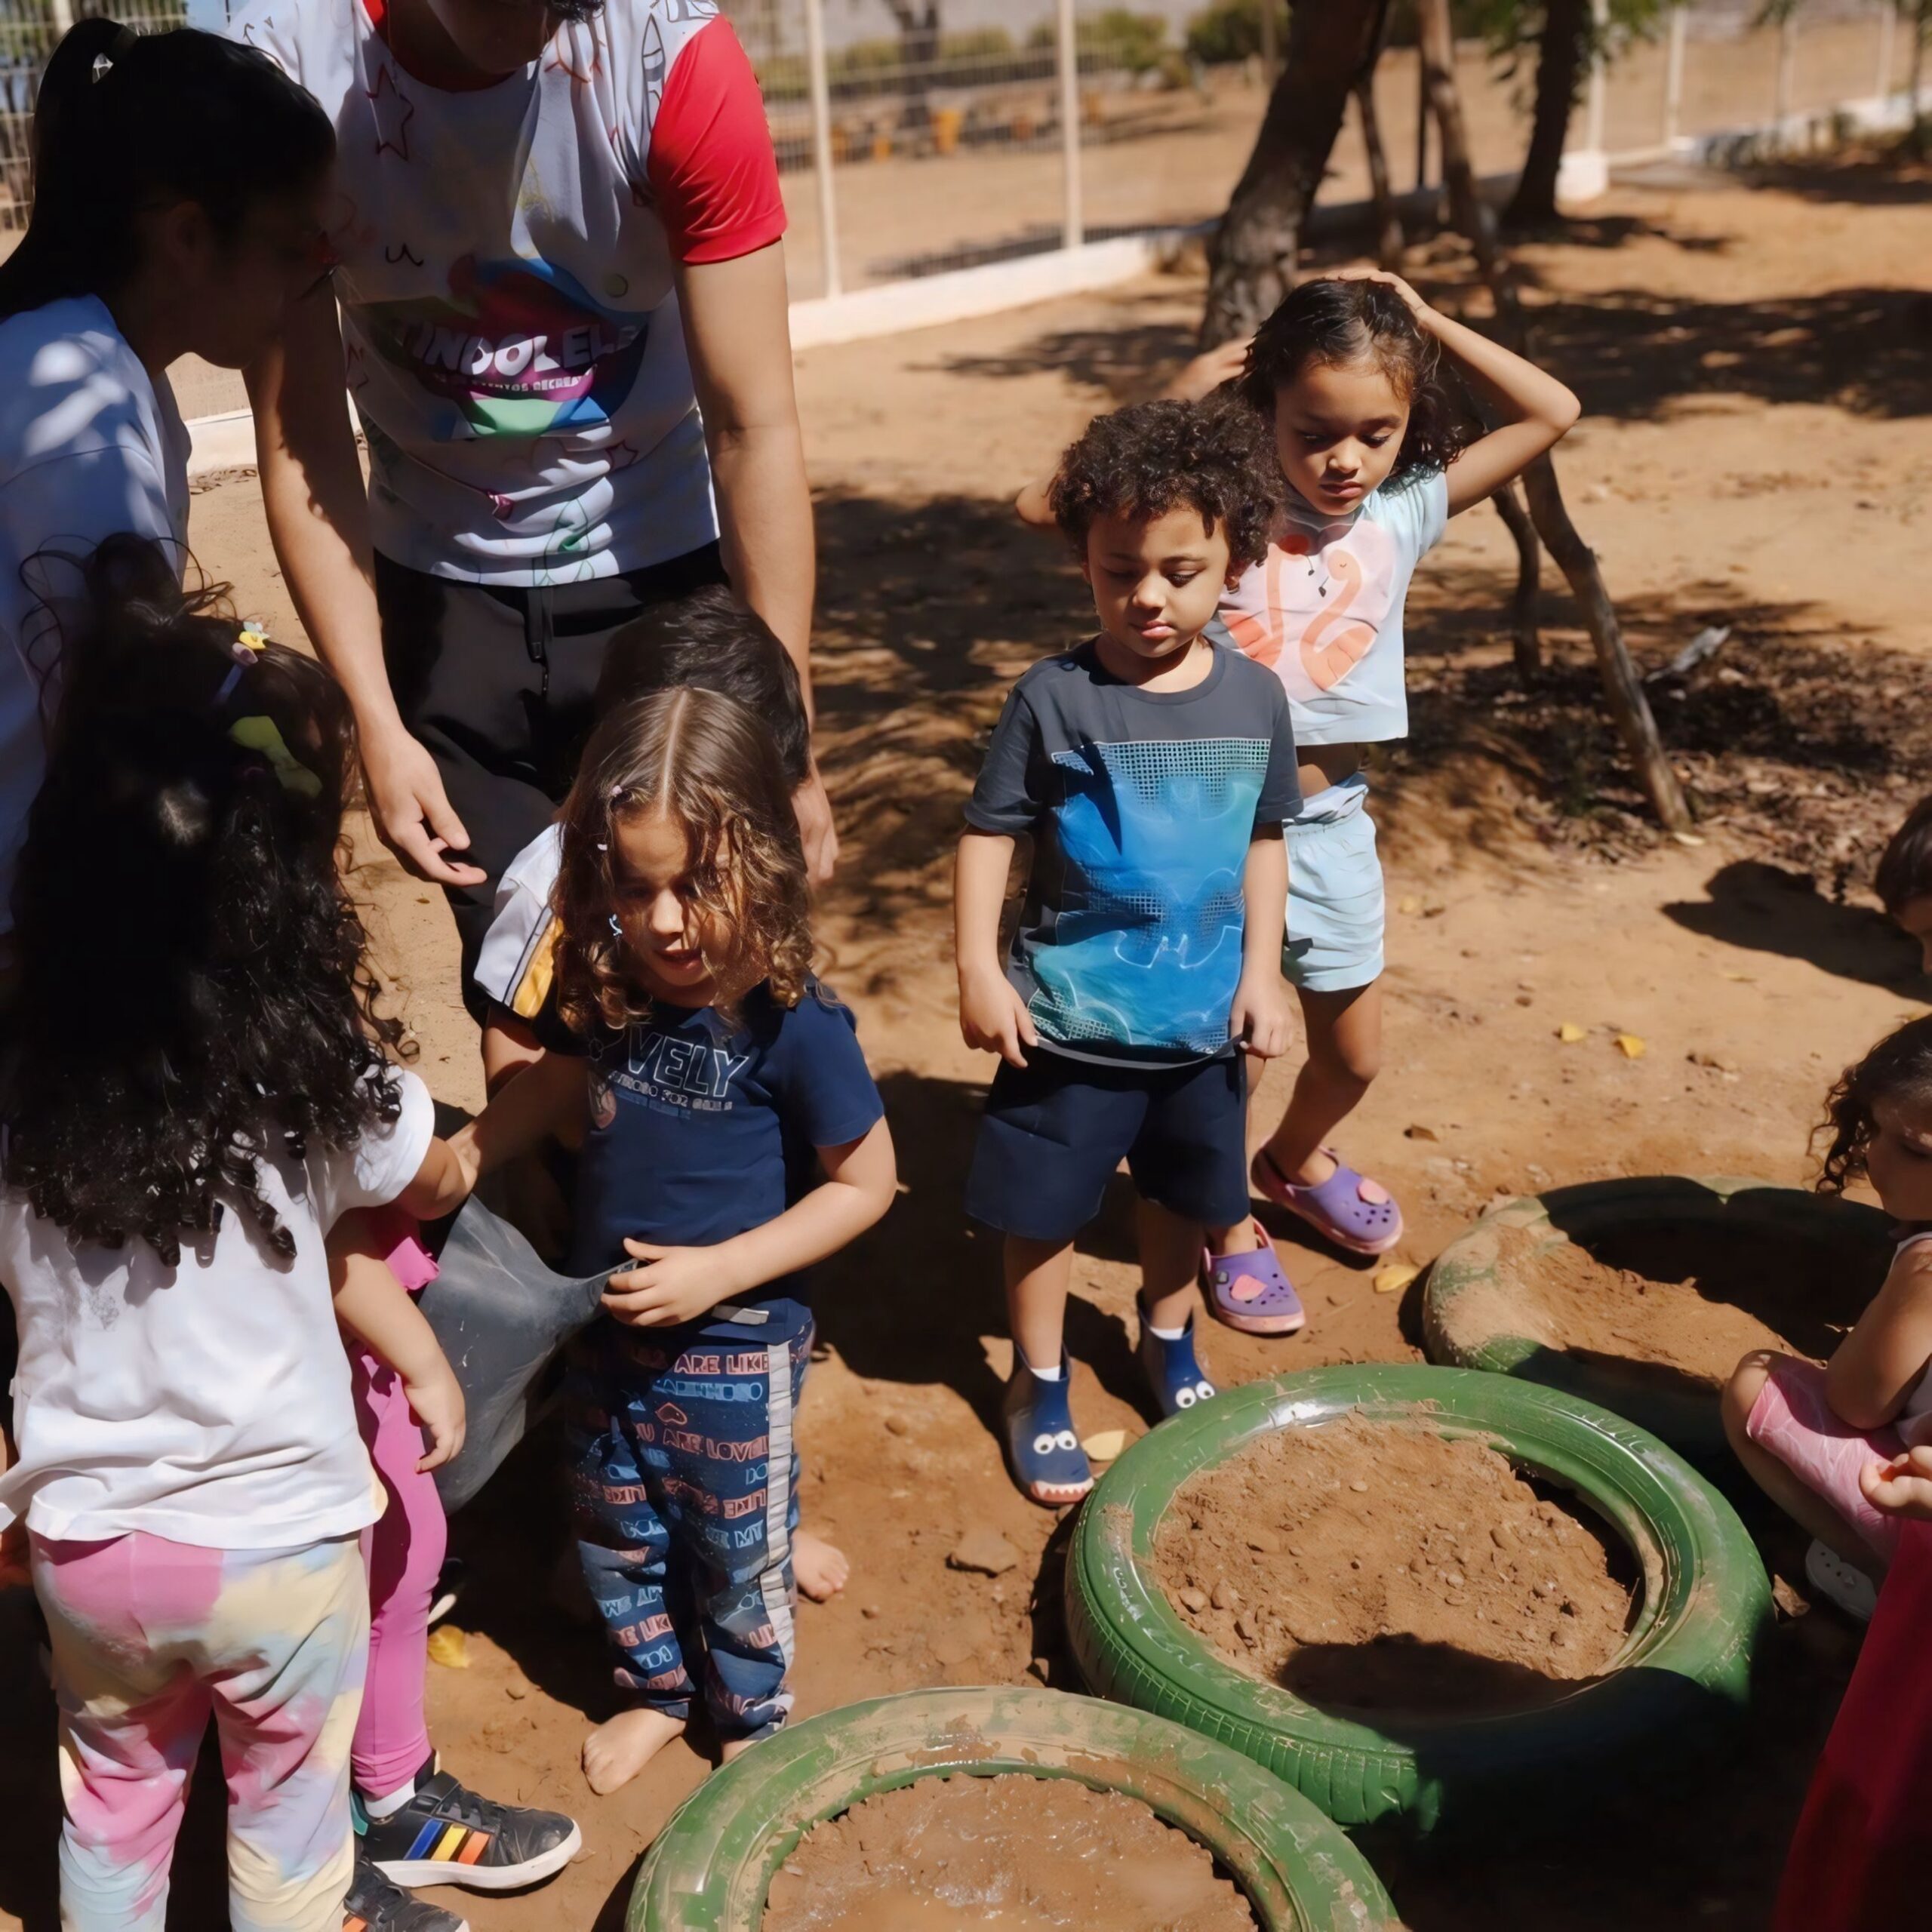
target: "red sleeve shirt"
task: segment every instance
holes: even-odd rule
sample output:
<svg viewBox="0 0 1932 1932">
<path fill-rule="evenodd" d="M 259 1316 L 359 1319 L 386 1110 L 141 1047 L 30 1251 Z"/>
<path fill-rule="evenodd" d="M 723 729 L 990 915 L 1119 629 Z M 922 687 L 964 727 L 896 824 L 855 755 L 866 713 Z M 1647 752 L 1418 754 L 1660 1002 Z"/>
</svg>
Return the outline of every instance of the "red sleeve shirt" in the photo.
<svg viewBox="0 0 1932 1932">
<path fill-rule="evenodd" d="M 764 248 L 782 236 L 786 224 L 777 163 L 755 73 L 728 22 L 721 17 L 706 26 L 680 51 L 668 77 L 651 134 L 648 178 L 674 255 L 686 264 L 730 260 Z"/>
</svg>

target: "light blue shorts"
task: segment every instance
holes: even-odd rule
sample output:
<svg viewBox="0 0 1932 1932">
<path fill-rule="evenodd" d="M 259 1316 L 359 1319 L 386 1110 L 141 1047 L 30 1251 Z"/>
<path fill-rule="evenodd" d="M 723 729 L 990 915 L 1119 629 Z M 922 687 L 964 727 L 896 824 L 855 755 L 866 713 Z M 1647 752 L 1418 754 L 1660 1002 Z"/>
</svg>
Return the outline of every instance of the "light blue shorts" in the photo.
<svg viewBox="0 0 1932 1932">
<path fill-rule="evenodd" d="M 1364 987 L 1380 976 L 1384 967 L 1385 897 L 1375 828 L 1366 808 L 1369 787 L 1367 774 L 1359 772 L 1308 798 L 1284 826 L 1289 879 L 1282 971 L 1290 984 L 1312 992 L 1343 992 Z"/>
</svg>

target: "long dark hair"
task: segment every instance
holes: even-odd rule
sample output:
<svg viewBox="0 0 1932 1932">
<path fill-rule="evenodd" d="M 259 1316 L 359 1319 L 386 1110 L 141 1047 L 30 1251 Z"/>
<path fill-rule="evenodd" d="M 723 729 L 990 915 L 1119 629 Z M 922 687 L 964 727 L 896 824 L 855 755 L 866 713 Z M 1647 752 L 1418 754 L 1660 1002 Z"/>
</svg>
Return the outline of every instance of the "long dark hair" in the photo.
<svg viewBox="0 0 1932 1932">
<path fill-rule="evenodd" d="M 564 811 L 561 869 L 554 899 L 559 931 L 555 969 L 561 1014 L 578 1032 L 621 1026 L 648 1013 L 651 1001 L 632 984 L 623 940 L 611 923 L 619 900 L 613 853 L 619 824 L 662 811 L 682 826 L 689 844 L 697 907 L 729 935 L 727 956 L 706 961 L 726 1011 L 761 981 L 780 1006 L 794 1006 L 804 992 L 811 959 L 808 884 L 790 787 L 771 732 L 749 706 L 720 693 L 688 686 L 654 693 L 611 715 L 593 734 Z"/>
<path fill-rule="evenodd" d="M 1446 469 L 1471 441 L 1475 426 L 1469 409 L 1443 363 L 1438 344 L 1419 328 L 1407 303 L 1392 286 L 1370 279 L 1325 277 L 1303 281 L 1275 310 L 1255 335 L 1238 389 L 1272 424 L 1277 395 L 1310 365 L 1339 367 L 1365 360 L 1374 362 L 1407 403 L 1411 411 L 1403 443 L 1389 481 L 1392 485 L 1418 472 Z"/>
<path fill-rule="evenodd" d="M 33 124 L 33 201 L 28 232 L 0 269 L 0 319 L 72 295 L 111 294 L 138 268 L 138 214 L 160 200 L 190 201 L 204 209 L 218 239 L 232 240 L 251 205 L 313 188 L 334 158 L 334 131 L 321 106 L 259 51 L 188 27 L 140 36 L 109 18 L 78 23 L 56 47 L 41 79 Z"/>
<path fill-rule="evenodd" d="M 342 815 L 356 768 L 352 715 L 340 687 L 310 658 L 257 639 L 221 611 L 218 592 L 181 590 L 171 559 L 143 539 L 107 539 L 86 565 L 87 601 L 71 619 L 47 777 L 31 814 L 14 895 L 18 979 L 0 1069 L 6 1180 L 77 1243 L 145 1240 L 172 1266 L 183 1237 L 213 1231 L 223 1196 L 238 1204 L 276 1254 L 292 1256 L 294 1240 L 261 1192 L 259 1162 L 345 1148 L 400 1108 L 382 1049 L 401 1040 L 398 1023 L 377 1015 L 363 927 L 337 869 Z"/>
<path fill-rule="evenodd" d="M 1841 1192 L 1848 1180 L 1864 1170 L 1865 1158 L 1876 1128 L 1874 1109 L 1879 1102 L 1894 1099 L 1932 1108 L 1932 1015 L 1909 1022 L 1878 1042 L 1836 1081 L 1827 1100 L 1827 1117 L 1813 1137 L 1830 1135 L 1817 1186 L 1820 1192 Z"/>
</svg>

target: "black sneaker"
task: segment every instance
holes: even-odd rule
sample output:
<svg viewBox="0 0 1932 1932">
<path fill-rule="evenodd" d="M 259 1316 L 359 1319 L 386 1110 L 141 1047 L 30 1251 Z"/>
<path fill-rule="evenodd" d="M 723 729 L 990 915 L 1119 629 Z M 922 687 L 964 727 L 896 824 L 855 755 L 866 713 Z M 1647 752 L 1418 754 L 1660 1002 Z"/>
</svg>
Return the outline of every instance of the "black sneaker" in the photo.
<svg viewBox="0 0 1932 1932">
<path fill-rule="evenodd" d="M 351 1884 L 344 1903 L 343 1932 L 470 1932 L 467 1921 L 433 1904 L 417 1900 L 386 1878 L 358 1849 Z"/>
<path fill-rule="evenodd" d="M 501 1804 L 480 1798 L 438 1768 L 433 1756 L 417 1776 L 415 1795 L 400 1809 L 380 1819 L 370 1819 L 358 1801 L 354 1810 L 360 1849 L 392 1881 L 408 1888 L 448 1883 L 490 1892 L 515 1890 L 549 1878 L 572 1859 L 581 1845 L 580 1829 L 569 1817 L 535 1809 Z"/>
</svg>

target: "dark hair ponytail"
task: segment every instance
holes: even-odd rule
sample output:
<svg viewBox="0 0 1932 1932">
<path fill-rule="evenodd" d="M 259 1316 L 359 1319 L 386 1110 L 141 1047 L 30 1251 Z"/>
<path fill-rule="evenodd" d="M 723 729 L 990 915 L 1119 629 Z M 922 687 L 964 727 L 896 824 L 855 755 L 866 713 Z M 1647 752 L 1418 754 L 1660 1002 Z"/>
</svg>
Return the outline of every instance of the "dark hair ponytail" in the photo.
<svg viewBox="0 0 1932 1932">
<path fill-rule="evenodd" d="M 192 202 L 203 208 L 219 238 L 231 238 L 253 202 L 308 189 L 321 177 L 334 154 L 334 130 L 321 107 L 260 52 L 188 27 L 140 36 L 109 18 L 78 22 L 57 46 L 41 78 L 33 124 L 33 202 L 27 233 L 0 269 L 0 319 L 72 295 L 106 294 L 121 286 L 138 266 L 137 213 L 160 199 Z"/>
</svg>

